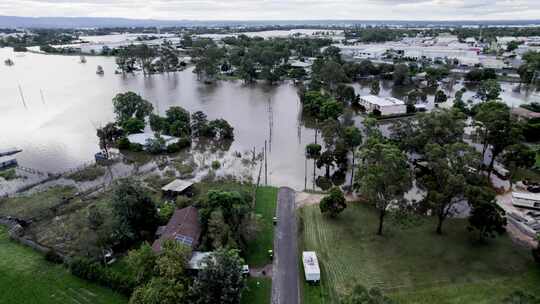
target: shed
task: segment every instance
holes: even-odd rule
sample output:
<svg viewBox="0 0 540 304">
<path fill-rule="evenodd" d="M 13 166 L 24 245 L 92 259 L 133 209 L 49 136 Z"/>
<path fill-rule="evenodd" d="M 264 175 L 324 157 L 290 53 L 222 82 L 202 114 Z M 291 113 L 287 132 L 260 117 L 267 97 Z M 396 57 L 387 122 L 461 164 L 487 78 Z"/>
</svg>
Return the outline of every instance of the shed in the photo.
<svg viewBox="0 0 540 304">
<path fill-rule="evenodd" d="M 303 263 L 305 275 L 305 278 L 307 282 L 313 282 L 315 283 L 320 281 L 320 270 L 317 257 L 315 252 L 313 251 L 304 251 L 302 256 L 303 258 Z"/>
<path fill-rule="evenodd" d="M 152 246 L 153 251 L 159 253 L 161 250 L 163 243 L 168 240 L 174 240 L 192 248 L 196 248 L 198 244 L 201 232 L 201 227 L 200 227 L 198 210 L 193 205 L 185 208 L 176 210 L 166 226 L 158 228 L 159 238 L 155 240 Z"/>
<path fill-rule="evenodd" d="M 175 179 L 175 180 L 161 188 L 162 190 L 165 194 L 174 195 L 184 195 L 191 196 L 192 192 L 191 189 L 192 191 L 193 182 L 183 180 L 179 179 Z"/>
</svg>

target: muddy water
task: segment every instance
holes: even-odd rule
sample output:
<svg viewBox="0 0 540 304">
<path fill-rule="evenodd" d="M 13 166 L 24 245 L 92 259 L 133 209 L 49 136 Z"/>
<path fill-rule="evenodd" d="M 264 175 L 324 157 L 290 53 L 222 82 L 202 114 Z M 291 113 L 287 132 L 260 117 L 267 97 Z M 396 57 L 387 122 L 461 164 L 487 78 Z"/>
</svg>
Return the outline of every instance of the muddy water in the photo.
<svg viewBox="0 0 540 304">
<path fill-rule="evenodd" d="M 25 151 L 17 155 L 20 165 L 48 172 L 61 172 L 81 165 L 93 159 L 94 153 L 98 151 L 98 142 L 95 132 L 96 128 L 114 119 L 111 100 L 119 92 L 134 91 L 153 103 L 156 112 L 162 114 L 171 106 L 181 106 L 191 111 L 202 110 L 208 114 L 209 119 L 224 118 L 235 127 L 235 140 L 228 153 L 236 151 L 243 153 L 254 148 L 261 152 L 266 139 L 268 143 L 268 183 L 278 186 L 288 186 L 298 189 L 304 189 L 304 146 L 313 141 L 314 131 L 303 126 L 296 87 L 291 83 L 286 82 L 276 86 L 259 85 L 245 85 L 239 81 L 223 81 L 213 85 L 206 85 L 198 82 L 191 69 L 176 73 L 146 76 L 140 74 L 123 76 L 114 74 L 115 66 L 114 58 L 88 57 L 85 64 L 79 63 L 79 57 L 32 54 L 14 54 L 10 48 L 0 49 L 0 61 L 10 58 L 16 63 L 12 66 L 0 65 L 0 147 L 20 147 Z M 513 104 L 540 99 L 536 96 L 513 93 L 510 87 L 505 87 L 504 96 Z M 400 97 L 401 93 L 392 90 L 390 84 L 383 84 L 381 95 Z M 358 93 L 369 93 L 369 86 L 355 84 Z M 103 66 L 105 74 L 101 76 L 96 74 L 97 65 Z M 307 172 L 312 172 L 312 162 L 308 162 Z M 460 88 L 456 85 L 453 91 Z"/>
</svg>

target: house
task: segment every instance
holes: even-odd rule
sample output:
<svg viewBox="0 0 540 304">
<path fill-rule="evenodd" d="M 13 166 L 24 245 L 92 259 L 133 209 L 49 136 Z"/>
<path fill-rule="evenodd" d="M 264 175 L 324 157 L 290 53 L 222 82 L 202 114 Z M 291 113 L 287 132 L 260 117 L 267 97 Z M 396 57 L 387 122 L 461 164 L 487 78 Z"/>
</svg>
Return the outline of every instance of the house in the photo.
<svg viewBox="0 0 540 304">
<path fill-rule="evenodd" d="M 360 97 L 359 103 L 366 108 L 366 111 L 371 112 L 375 110 L 380 111 L 381 115 L 384 116 L 406 114 L 406 106 L 404 102 L 398 99 L 391 97 L 381 97 L 373 95 L 366 95 Z"/>
<path fill-rule="evenodd" d="M 320 270 L 317 258 L 316 253 L 312 251 L 304 251 L 302 255 L 305 276 L 305 280 L 308 282 L 316 283 L 320 281 Z"/>
<path fill-rule="evenodd" d="M 168 240 L 176 241 L 195 249 L 198 245 L 201 232 L 201 227 L 199 221 L 199 212 L 195 207 L 190 206 L 185 208 L 176 210 L 166 226 L 160 226 L 156 234 L 160 237 L 156 240 L 155 240 L 152 246 L 153 251 L 157 253 L 161 251 L 163 243 Z"/>
<path fill-rule="evenodd" d="M 127 138 L 129 142 L 134 144 L 138 144 L 146 148 L 148 146 L 148 142 L 151 140 L 157 139 L 154 133 L 148 132 L 144 132 L 146 133 L 137 133 L 128 135 Z M 165 146 L 167 146 L 173 143 L 177 143 L 179 139 L 175 137 L 165 135 L 161 135 L 161 138 L 163 138 L 165 142 Z"/>
<path fill-rule="evenodd" d="M 192 190 L 193 182 L 181 180 L 179 179 L 175 179 L 175 180 L 161 188 L 165 195 L 172 196 L 182 195 L 191 196 L 192 192 Z"/>
</svg>

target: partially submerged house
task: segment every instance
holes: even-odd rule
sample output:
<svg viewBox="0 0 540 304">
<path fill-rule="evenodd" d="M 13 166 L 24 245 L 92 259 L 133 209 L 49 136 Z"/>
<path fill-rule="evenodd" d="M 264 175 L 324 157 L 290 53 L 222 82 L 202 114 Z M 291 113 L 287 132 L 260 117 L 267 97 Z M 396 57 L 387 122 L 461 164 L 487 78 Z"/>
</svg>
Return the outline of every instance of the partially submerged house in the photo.
<svg viewBox="0 0 540 304">
<path fill-rule="evenodd" d="M 388 116 L 395 115 L 406 114 L 406 106 L 404 102 L 398 99 L 391 97 L 381 97 L 373 95 L 365 95 L 360 97 L 359 103 L 366 108 L 366 111 L 371 112 L 378 110 L 382 116 Z"/>
<path fill-rule="evenodd" d="M 169 221 L 166 226 L 160 226 L 156 234 L 160 237 L 156 240 L 155 240 L 152 246 L 153 251 L 157 253 L 161 251 L 163 243 L 168 240 L 179 242 L 193 249 L 198 247 L 201 231 L 201 227 L 199 221 L 199 214 L 197 208 L 190 206 L 185 208 L 176 210 Z"/>
<path fill-rule="evenodd" d="M 138 144 L 142 146 L 146 149 L 152 140 L 156 140 L 157 138 L 155 134 L 151 132 L 147 132 L 143 133 L 139 133 L 131 134 L 127 136 L 128 141 L 133 144 Z M 167 146 L 171 144 L 179 142 L 179 138 L 166 135 L 161 135 L 160 137 L 164 139 L 165 146 Z"/>
</svg>

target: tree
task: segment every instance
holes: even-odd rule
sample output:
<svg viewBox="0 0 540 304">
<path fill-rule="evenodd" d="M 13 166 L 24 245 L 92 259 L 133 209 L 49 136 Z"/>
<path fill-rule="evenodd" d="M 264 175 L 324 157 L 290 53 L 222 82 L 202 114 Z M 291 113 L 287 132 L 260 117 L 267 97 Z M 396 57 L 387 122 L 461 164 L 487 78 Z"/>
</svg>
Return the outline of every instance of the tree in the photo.
<svg viewBox="0 0 540 304">
<path fill-rule="evenodd" d="M 438 90 L 435 95 L 435 99 L 434 102 L 437 103 L 442 103 L 446 102 L 448 98 L 446 94 L 441 90 Z"/>
<path fill-rule="evenodd" d="M 130 304 L 171 304 L 184 303 L 188 302 L 189 291 L 188 287 L 189 285 L 185 273 L 185 267 L 188 262 L 191 255 L 191 251 L 189 247 L 175 241 L 170 240 L 163 242 L 161 253 L 157 256 L 152 254 L 150 246 L 144 247 L 143 252 L 130 253 L 128 256 L 128 263 L 132 266 L 143 276 L 149 276 L 149 271 L 152 276 L 147 283 L 136 288 L 130 299 Z"/>
<path fill-rule="evenodd" d="M 345 82 L 350 82 L 346 75 L 341 64 L 335 61 L 331 60 L 324 62 L 321 68 L 320 74 L 313 75 L 318 78 L 333 92 L 336 88 L 337 84 Z"/>
<path fill-rule="evenodd" d="M 346 103 L 351 103 L 355 100 L 356 94 L 354 88 L 350 86 L 343 84 L 339 84 L 336 90 L 336 99 L 339 101 Z"/>
<path fill-rule="evenodd" d="M 403 198 L 404 193 L 409 190 L 412 182 L 406 157 L 393 143 L 386 143 L 377 138 L 368 138 L 367 142 L 361 153 L 361 157 L 362 161 L 358 169 L 357 180 L 354 187 L 363 194 L 373 203 L 379 212 L 379 226 L 377 234 L 382 236 L 384 218 L 387 213 L 390 206 Z"/>
<path fill-rule="evenodd" d="M 380 84 L 381 83 L 377 80 L 375 80 L 371 82 L 370 89 L 370 94 L 375 95 L 379 95 L 381 89 Z"/>
<path fill-rule="evenodd" d="M 476 168 L 480 160 L 478 153 L 470 146 L 461 142 L 443 145 L 435 143 L 430 143 L 425 146 L 425 156 L 428 166 L 429 173 L 423 176 L 419 179 L 419 183 L 427 189 L 427 195 L 425 201 L 429 207 L 433 208 L 438 220 L 436 231 L 438 234 L 442 234 L 443 222 L 451 215 L 455 212 L 454 206 L 464 199 L 467 183 L 466 178 L 469 174 L 470 168 Z"/>
<path fill-rule="evenodd" d="M 354 126 L 350 126 L 345 128 L 343 134 L 343 138 L 347 148 L 351 150 L 352 154 L 351 178 L 351 187 L 352 187 L 354 179 L 355 159 L 355 154 L 356 148 L 362 144 L 362 135 L 360 130 Z"/>
<path fill-rule="evenodd" d="M 483 103 L 479 106 L 478 111 L 474 118 L 478 124 L 476 132 L 482 143 L 484 148 L 482 153 L 484 156 L 484 152 L 488 146 L 491 146 L 491 152 L 492 156 L 488 168 L 488 177 L 490 177 L 493 169 L 495 159 L 508 147 L 519 142 L 522 138 L 522 132 L 520 127 L 511 115 L 509 107 L 505 104 L 500 102 L 491 101 Z"/>
<path fill-rule="evenodd" d="M 481 242 L 482 241 L 489 237 L 493 238 L 497 235 L 501 235 L 505 233 L 506 220 L 503 209 L 499 207 L 495 201 L 488 201 L 490 202 L 485 202 L 474 204 L 469 219 L 469 231 L 478 231 Z"/>
<path fill-rule="evenodd" d="M 206 258 L 203 262 L 206 266 L 200 270 L 198 275 L 193 284 L 191 289 L 192 299 L 191 303 L 200 304 L 212 304 L 216 303 L 229 304 L 239 304 L 242 293 L 245 287 L 245 280 L 242 274 L 242 269 L 244 262 L 237 250 L 229 250 L 221 248 L 214 252 L 210 257 Z"/>
<path fill-rule="evenodd" d="M 332 99 L 328 99 L 321 105 L 320 110 L 319 117 L 321 120 L 325 120 L 330 118 L 335 119 L 337 119 L 343 112 L 343 106 L 338 102 Z"/>
<path fill-rule="evenodd" d="M 122 125 L 123 129 L 126 134 L 132 134 L 139 133 L 143 131 L 145 127 L 145 121 L 134 117 L 126 120 Z"/>
<path fill-rule="evenodd" d="M 315 180 L 316 170 L 315 166 L 316 162 L 316 160 L 320 157 L 322 148 L 319 144 L 312 143 L 306 146 L 306 154 L 305 154 L 307 159 L 313 159 L 314 163 L 313 170 L 313 180 Z"/>
<path fill-rule="evenodd" d="M 155 270 L 157 257 L 149 244 L 145 242 L 138 249 L 130 250 L 128 253 L 126 260 L 128 266 L 132 274 L 134 275 L 135 283 L 139 285 L 147 283 L 155 274 Z"/>
<path fill-rule="evenodd" d="M 116 115 L 116 120 L 119 125 L 123 127 L 124 123 L 131 118 L 135 118 L 144 122 L 144 120 L 153 110 L 152 104 L 144 99 L 139 95 L 133 92 L 118 93 L 113 99 L 114 112 Z"/>
<path fill-rule="evenodd" d="M 486 101 L 494 101 L 499 99 L 500 94 L 502 90 L 500 85 L 498 81 L 494 79 L 489 79 L 481 82 L 477 92 L 476 97 L 485 102 Z"/>
<path fill-rule="evenodd" d="M 409 73 L 409 69 L 407 65 L 405 64 L 397 64 L 394 69 L 393 75 L 394 85 L 399 86 L 406 85 L 408 84 L 410 80 Z"/>
<path fill-rule="evenodd" d="M 122 135 L 122 133 L 120 129 L 118 129 L 115 123 L 108 123 L 108 124 L 101 128 L 97 129 L 97 135 L 99 139 L 99 142 L 100 148 L 104 150 L 107 157 L 108 158 L 109 157 L 108 148 L 116 142 L 116 140 L 120 138 Z"/>
<path fill-rule="evenodd" d="M 518 168 L 522 168 L 526 169 L 531 167 L 535 164 L 536 160 L 536 152 L 528 146 L 522 143 L 517 143 L 506 148 L 502 156 L 502 161 L 505 166 L 510 172 L 510 181 Z"/>
<path fill-rule="evenodd" d="M 340 213 L 347 207 L 345 198 L 342 192 L 339 188 L 335 187 L 330 190 L 329 195 L 325 196 L 321 201 L 319 206 L 322 214 L 327 213 L 332 217 L 336 217 Z"/>
<path fill-rule="evenodd" d="M 149 195 L 138 181 L 128 178 L 116 181 L 112 189 L 111 206 L 113 210 L 113 214 L 118 222 L 115 233 L 116 237 L 121 243 L 128 244 L 142 239 L 146 237 L 152 236 L 157 227 L 159 221 L 156 208 L 154 203 Z"/>
<path fill-rule="evenodd" d="M 383 295 L 381 291 L 376 288 L 369 289 L 369 290 L 364 287 L 360 285 L 356 285 L 353 289 L 352 292 L 347 295 L 341 300 L 340 304 L 394 304 L 395 302 L 389 298 Z"/>
</svg>

